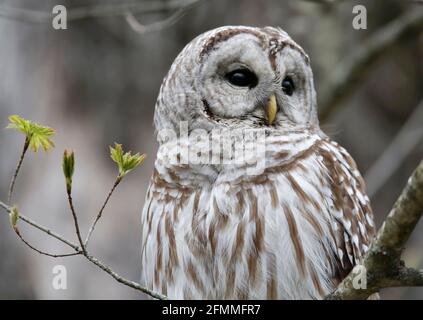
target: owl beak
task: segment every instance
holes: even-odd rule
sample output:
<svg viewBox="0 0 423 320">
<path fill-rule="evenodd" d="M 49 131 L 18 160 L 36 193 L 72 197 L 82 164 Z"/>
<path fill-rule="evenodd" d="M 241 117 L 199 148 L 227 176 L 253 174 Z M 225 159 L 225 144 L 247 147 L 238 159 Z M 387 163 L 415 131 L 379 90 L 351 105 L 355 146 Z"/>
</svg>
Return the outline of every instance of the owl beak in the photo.
<svg viewBox="0 0 423 320">
<path fill-rule="evenodd" d="M 275 94 L 272 94 L 272 95 L 268 101 L 265 110 L 267 118 L 267 123 L 268 125 L 272 125 L 276 117 L 277 111 L 277 104 Z"/>
</svg>

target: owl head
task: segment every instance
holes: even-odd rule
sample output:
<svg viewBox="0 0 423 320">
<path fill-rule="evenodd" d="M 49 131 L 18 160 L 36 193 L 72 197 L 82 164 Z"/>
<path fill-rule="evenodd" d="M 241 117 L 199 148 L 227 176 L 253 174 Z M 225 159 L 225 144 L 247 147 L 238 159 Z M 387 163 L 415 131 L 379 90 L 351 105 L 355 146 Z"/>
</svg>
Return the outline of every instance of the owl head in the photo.
<svg viewBox="0 0 423 320">
<path fill-rule="evenodd" d="M 157 130 L 168 129 L 178 131 L 180 121 L 188 122 L 189 130 L 201 128 L 208 131 L 217 128 L 263 128 L 273 130 L 296 130 L 307 127 L 318 128 L 316 97 L 309 59 L 304 50 L 289 37 L 287 33 L 280 29 L 271 27 L 259 28 L 240 26 L 226 26 L 209 31 L 192 40 L 176 58 L 163 82 L 156 105 L 155 116 L 155 125 Z"/>
</svg>

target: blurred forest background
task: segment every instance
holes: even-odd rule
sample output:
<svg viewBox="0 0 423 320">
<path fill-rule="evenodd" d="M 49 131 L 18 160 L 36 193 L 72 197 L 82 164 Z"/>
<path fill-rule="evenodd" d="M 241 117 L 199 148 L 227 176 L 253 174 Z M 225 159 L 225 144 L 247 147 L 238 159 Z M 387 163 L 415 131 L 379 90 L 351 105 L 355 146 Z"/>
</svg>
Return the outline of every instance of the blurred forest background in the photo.
<svg viewBox="0 0 423 320">
<path fill-rule="evenodd" d="M 387 214 L 411 173 L 423 156 L 423 3 L 409 0 L 323 1 L 273 0 L 211 0 L 195 1 L 182 18 L 179 13 L 174 16 L 175 6 L 185 1 L 109 0 L 0 0 L 0 128 L 7 126 L 7 115 L 15 114 L 55 128 L 57 132 L 55 138 L 56 148 L 48 153 L 28 154 L 18 181 L 15 199 L 23 213 L 74 240 L 75 234 L 65 195 L 65 186 L 61 170 L 61 157 L 65 147 L 76 151 L 76 170 L 74 180 L 74 198 L 84 234 L 114 181 L 116 170 L 108 155 L 108 146 L 117 140 L 128 149 L 145 153 L 149 156 L 143 166 L 129 175 L 114 195 L 91 241 L 91 251 L 119 273 L 133 280 L 139 280 L 140 214 L 153 165 L 157 145 L 152 124 L 154 106 L 161 82 L 176 55 L 195 36 L 214 27 L 228 25 L 281 26 L 309 53 L 314 72 L 323 129 L 350 152 L 357 162 L 367 182 L 378 226 Z M 10 228 L 7 216 L 0 214 L 0 298 L 73 299 L 137 299 L 145 297 L 136 291 L 121 285 L 81 257 L 65 258 L 57 260 L 39 255 L 23 246 Z M 142 33 L 134 31 L 119 9 L 101 13 L 99 17 L 74 15 L 66 30 L 53 30 L 51 23 L 51 10 L 55 4 L 66 5 L 70 17 L 73 9 L 97 6 L 122 7 L 126 2 L 139 8 L 160 3 L 164 9 L 143 13 L 141 9 L 133 13 L 141 24 L 150 24 L 172 17 Z M 0 129 L 0 199 L 5 200 L 9 182 L 23 143 L 22 135 Z M 421 222 L 407 246 L 405 259 L 410 266 L 423 267 L 423 226 Z M 58 242 L 22 225 L 20 230 L 39 247 L 56 252 L 65 251 Z M 386 299 L 410 298 L 423 299 L 423 288 L 401 288 L 384 290 L 382 297 Z M 56 291 L 52 286 L 52 267 L 58 263 L 67 267 L 68 289 Z M 362 3 L 367 8 L 368 30 L 354 30 L 352 7 Z"/>
</svg>

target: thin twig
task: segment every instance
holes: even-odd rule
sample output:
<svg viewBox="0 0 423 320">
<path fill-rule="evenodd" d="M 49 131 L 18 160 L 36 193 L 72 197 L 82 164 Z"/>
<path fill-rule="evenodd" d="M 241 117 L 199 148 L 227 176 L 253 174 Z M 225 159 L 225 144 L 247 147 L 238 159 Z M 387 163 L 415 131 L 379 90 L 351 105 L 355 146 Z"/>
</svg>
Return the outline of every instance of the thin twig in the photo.
<svg viewBox="0 0 423 320">
<path fill-rule="evenodd" d="M 38 249 L 32 245 L 26 240 L 24 238 L 20 232 L 18 228 L 15 227 L 14 230 L 17 235 L 24 244 L 31 249 L 42 255 L 43 255 L 55 258 L 68 257 L 77 255 L 82 254 L 79 252 L 64 254 L 52 254 Z"/>
<path fill-rule="evenodd" d="M 104 210 L 109 200 L 114 192 L 116 188 L 122 180 L 123 177 L 119 175 L 116 179 L 104 202 L 98 214 L 95 219 L 90 228 L 87 236 L 84 243 L 84 246 L 87 246 L 90 238 L 94 230 L 97 223 L 101 217 Z"/>
<path fill-rule="evenodd" d="M 373 241 L 361 264 L 365 267 L 367 278 L 367 287 L 363 289 L 354 288 L 353 281 L 356 275 L 352 272 L 343 280 L 334 293 L 328 296 L 327 299 L 365 299 L 383 288 L 395 286 L 423 286 L 423 271 L 405 267 L 404 263 L 400 258 L 406 243 L 417 224 L 423 213 L 423 160 L 412 175 L 403 191 Z"/>
<path fill-rule="evenodd" d="M 28 137 L 26 137 L 22 151 L 20 157 L 19 161 L 15 170 L 9 186 L 7 202 L 8 202 L 10 205 L 12 200 L 15 183 L 20 170 L 23 162 L 24 158 L 29 146 L 30 140 Z"/>
<path fill-rule="evenodd" d="M 67 180 L 66 189 L 70 208 L 74 222 L 76 233 L 80 244 L 80 248 L 76 245 L 65 239 L 61 236 L 53 232 L 49 229 L 33 221 L 29 218 L 17 212 L 17 209 L 6 204 L 0 201 L 0 208 L 10 215 L 12 227 L 19 238 L 26 246 L 40 254 L 55 258 L 72 256 L 81 254 L 93 263 L 109 274 L 119 282 L 145 293 L 157 299 L 167 299 L 164 295 L 155 292 L 135 282 L 126 279 L 122 277 L 87 252 L 81 236 L 78 220 L 72 198 L 72 184 L 68 181 L 69 177 L 65 174 Z M 75 253 L 65 254 L 52 254 L 39 249 L 28 242 L 21 234 L 16 224 L 20 220 L 21 220 L 53 237 L 68 245 L 76 251 Z M 27 137 L 24 145 L 23 151 L 12 179 L 9 195 L 13 194 L 13 188 L 30 142 L 30 138 Z M 124 176 L 119 174 L 100 211 L 95 221 L 94 221 L 90 235 L 101 216 L 112 194 Z M 89 239 L 88 235 L 87 243 Z"/>
<path fill-rule="evenodd" d="M 87 254 L 85 246 L 81 236 L 78 220 L 77 216 L 73 203 L 73 201 L 71 193 L 71 189 L 67 188 L 67 194 L 69 206 L 71 211 L 74 223 L 76 234 L 84 255 L 86 255 Z"/>
<path fill-rule="evenodd" d="M 44 225 L 39 224 L 28 217 L 20 213 L 19 215 L 19 219 L 41 231 L 65 244 L 73 249 L 77 252 L 82 252 L 78 245 L 77 245 L 66 239 L 62 236 L 56 233 L 47 227 L 43 226 Z M 0 201 L 0 207 L 4 209 L 6 213 L 11 213 L 13 208 L 9 206 L 4 203 L 5 202 Z"/>
<path fill-rule="evenodd" d="M 19 219 L 42 231 L 66 244 L 75 250 L 78 254 L 82 254 L 85 258 L 97 266 L 116 280 L 121 283 L 132 288 L 142 292 L 156 299 L 164 300 L 168 298 L 166 296 L 151 290 L 144 286 L 143 286 L 136 282 L 127 279 L 119 275 L 109 267 L 99 260 L 93 256 L 86 250 L 84 255 L 82 250 L 76 245 L 65 239 L 61 236 L 51 231 L 47 228 L 33 221 L 24 215 L 20 214 Z M 0 202 L 0 207 L 4 209 L 5 212 L 10 213 L 12 212 L 12 208 L 1 201 Z"/>
<path fill-rule="evenodd" d="M 355 90 L 369 72 L 376 61 L 387 53 L 387 51 L 401 40 L 416 34 L 422 30 L 423 26 L 423 10 L 420 8 L 413 8 L 408 11 L 376 32 L 360 45 L 357 48 L 346 60 L 338 64 L 333 73 L 329 77 L 328 81 L 324 84 L 319 97 L 320 113 L 320 120 L 324 122 L 344 105 L 342 102 Z"/>
<path fill-rule="evenodd" d="M 100 261 L 96 258 L 88 254 L 86 258 L 94 264 L 101 268 L 104 271 L 110 275 L 116 280 L 121 283 L 132 288 L 140 291 L 156 299 L 163 300 L 167 300 L 166 296 L 159 293 L 151 290 L 146 287 L 141 285 L 138 283 L 124 278 L 119 275 L 115 272 L 109 267 L 105 265 Z"/>
</svg>

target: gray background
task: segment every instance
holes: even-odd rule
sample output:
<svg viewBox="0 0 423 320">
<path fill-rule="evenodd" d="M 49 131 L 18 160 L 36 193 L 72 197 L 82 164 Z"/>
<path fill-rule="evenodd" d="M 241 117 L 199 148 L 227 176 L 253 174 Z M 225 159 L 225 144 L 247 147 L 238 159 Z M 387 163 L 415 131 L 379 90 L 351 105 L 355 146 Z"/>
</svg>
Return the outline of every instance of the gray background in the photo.
<svg viewBox="0 0 423 320">
<path fill-rule="evenodd" d="M 174 25 L 164 30 L 141 35 L 133 31 L 121 16 L 69 22 L 67 30 L 55 31 L 50 23 L 19 21 L 2 16 L 4 6 L 50 12 L 54 4 L 65 4 L 69 9 L 93 4 L 120 3 L 125 1 L 82 1 L 10 0 L 0 2 L 0 128 L 7 126 L 7 115 L 16 114 L 58 129 L 55 138 L 56 148 L 48 153 L 28 154 L 19 178 L 15 198 L 22 212 L 62 233 L 68 238 L 75 239 L 72 222 L 66 203 L 65 190 L 61 169 L 61 157 L 64 148 L 75 149 L 77 165 L 74 180 L 74 197 L 84 233 L 99 208 L 116 175 L 115 167 L 108 157 L 108 146 L 117 140 L 131 150 L 147 153 L 148 157 L 142 168 L 129 175 L 114 195 L 92 239 L 91 251 L 121 274 L 133 280 L 139 279 L 140 214 L 157 147 L 152 124 L 154 105 L 161 82 L 172 61 L 185 44 L 200 33 L 217 26 L 241 24 L 259 26 L 281 26 L 309 53 L 314 71 L 318 97 L 327 80 L 367 39 L 407 10 L 422 10 L 423 6 L 406 1 L 381 0 L 364 1 L 368 11 L 368 29 L 357 31 L 352 28 L 352 6 L 358 1 L 341 1 L 331 6 L 305 1 L 259 0 L 204 0 Z M 383 53 L 362 78 L 354 83 L 355 89 L 321 127 L 351 152 L 364 175 L 387 148 L 423 98 L 423 36 L 421 32 L 399 42 L 392 48 Z M 7 215 L 0 214 L 0 298 L 68 299 L 72 298 L 93 299 L 138 299 L 144 296 L 119 284 L 81 257 L 66 258 L 58 260 L 41 256 L 23 246 L 10 229 Z M 413 134 L 419 134 L 417 143 L 405 156 L 398 169 L 380 166 L 382 175 L 388 177 L 371 197 L 378 226 L 386 215 L 413 170 L 423 156 L 423 145 L 420 133 L 423 125 L 423 112 L 414 118 L 413 128 L 399 146 L 407 146 Z M 8 185 L 23 142 L 22 135 L 0 129 L 0 198 L 5 200 Z M 405 259 L 410 266 L 422 266 L 423 231 L 420 224 L 408 244 Z M 66 249 L 52 239 L 22 225 L 21 232 L 37 246 L 50 251 L 62 252 Z M 58 263 L 66 266 L 68 273 L 68 290 L 57 291 L 52 288 L 52 267 Z M 390 289 L 383 292 L 383 298 L 423 298 L 423 289 Z M 159 20 L 169 15 L 165 13 L 138 17 L 144 24 Z M 406 152 L 399 148 L 395 158 Z"/>
</svg>

